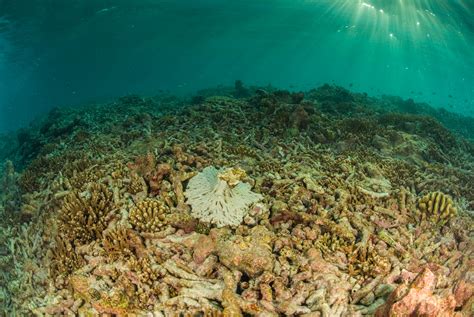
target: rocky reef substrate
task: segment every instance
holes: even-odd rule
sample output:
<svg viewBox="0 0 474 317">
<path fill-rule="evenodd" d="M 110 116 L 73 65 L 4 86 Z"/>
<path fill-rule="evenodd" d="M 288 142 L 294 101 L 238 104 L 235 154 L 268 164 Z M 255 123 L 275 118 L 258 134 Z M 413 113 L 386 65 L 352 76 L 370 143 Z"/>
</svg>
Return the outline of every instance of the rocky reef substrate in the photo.
<svg viewBox="0 0 474 317">
<path fill-rule="evenodd" d="M 168 96 L 147 97 L 125 96 L 112 103 L 55 109 L 28 129 L 2 138 L 0 258 L 0 315 L 161 316 L 189 315 L 266 316 L 472 316 L 474 284 L 473 230 L 474 190 L 473 120 L 393 97 L 374 98 L 329 85 L 306 92 L 293 93 L 269 88 L 247 88 L 239 81 L 234 88 L 206 90 L 188 101 Z"/>
</svg>

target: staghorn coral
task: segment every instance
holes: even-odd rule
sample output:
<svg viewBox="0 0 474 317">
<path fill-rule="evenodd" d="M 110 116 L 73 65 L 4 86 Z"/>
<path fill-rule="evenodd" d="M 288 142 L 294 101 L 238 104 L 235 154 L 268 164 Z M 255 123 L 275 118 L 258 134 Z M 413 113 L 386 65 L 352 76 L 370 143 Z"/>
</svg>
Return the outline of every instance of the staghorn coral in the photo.
<svg viewBox="0 0 474 317">
<path fill-rule="evenodd" d="M 354 276 L 361 278 L 371 277 L 374 278 L 378 276 L 387 274 L 390 272 L 391 266 L 389 261 L 386 257 L 380 256 L 371 242 L 370 241 L 366 247 L 362 246 L 352 247 L 347 250 L 348 258 L 348 271 L 349 275 Z"/>
<path fill-rule="evenodd" d="M 418 202 L 418 206 L 417 213 L 420 219 L 420 221 L 427 220 L 435 224 L 440 226 L 444 226 L 450 219 L 456 216 L 457 210 L 453 203 L 452 199 L 447 195 L 440 192 L 433 192 L 428 194 L 421 198 Z"/>
<path fill-rule="evenodd" d="M 193 216 L 205 222 L 209 222 L 221 227 L 228 225 L 237 225 L 241 223 L 244 217 L 248 212 L 248 207 L 262 199 L 262 195 L 251 192 L 249 184 L 240 181 L 245 176 L 245 172 L 241 169 L 235 168 L 220 171 L 213 167 L 207 167 L 200 173 L 191 179 L 186 190 L 185 195 L 188 203 L 192 208 L 191 212 Z"/>
<path fill-rule="evenodd" d="M 54 275 L 66 274 L 66 275 L 71 273 L 80 267 L 84 264 L 84 260 L 77 254 L 74 247 L 70 242 L 59 237 L 56 237 L 55 246 L 52 250 L 52 271 Z"/>
<path fill-rule="evenodd" d="M 122 226 L 118 226 L 111 229 L 105 231 L 103 236 L 102 243 L 106 255 L 115 260 L 123 257 L 127 258 L 135 254 L 141 255 L 144 251 L 143 252 L 144 247 L 142 243 L 141 239 L 134 231 L 129 228 Z"/>
<path fill-rule="evenodd" d="M 128 181 L 128 192 L 132 194 L 137 194 L 142 192 L 147 193 L 148 189 L 148 187 L 144 179 L 135 172 L 130 172 L 130 177 Z"/>
<path fill-rule="evenodd" d="M 1 190 L 0 195 L 0 215 L 2 214 L 9 217 L 16 216 L 18 215 L 18 207 L 21 199 L 20 194 L 21 182 L 19 185 L 19 180 L 18 175 L 15 171 L 14 166 L 12 161 L 7 160 L 3 167 L 2 176 L 0 180 L 0 186 Z"/>
<path fill-rule="evenodd" d="M 153 287 L 154 283 L 164 276 L 165 276 L 166 272 L 162 266 L 155 262 L 155 260 L 148 256 L 143 257 L 138 259 L 132 256 L 128 262 L 128 266 L 130 267 L 132 271 L 136 272 L 141 283 L 147 284 L 148 286 Z"/>
<path fill-rule="evenodd" d="M 40 179 L 37 173 L 30 169 L 25 169 L 19 178 L 18 183 L 20 188 L 23 193 L 29 193 L 34 192 L 40 189 Z"/>
<path fill-rule="evenodd" d="M 136 204 L 136 206 L 131 209 L 129 217 L 129 221 L 134 229 L 143 232 L 152 232 L 162 230 L 167 224 L 167 214 L 169 214 L 169 207 L 165 203 L 160 200 L 153 200 L 149 199 L 140 202 Z"/>
<path fill-rule="evenodd" d="M 259 163 L 258 167 L 261 172 L 278 172 L 281 168 L 281 164 L 273 160 L 264 160 Z"/>
<path fill-rule="evenodd" d="M 42 200 L 41 202 L 41 197 L 40 193 L 36 192 L 32 194 L 27 194 L 23 195 L 22 200 L 23 201 L 20 208 L 19 217 L 21 220 L 28 221 L 30 220 L 34 217 L 39 215 L 41 211 L 44 202 Z"/>
<path fill-rule="evenodd" d="M 102 168 L 98 168 L 96 165 L 91 168 L 89 168 L 80 172 L 74 172 L 68 180 L 70 184 L 73 188 L 76 188 L 81 190 L 85 190 L 88 184 L 98 182 L 101 178 L 105 176 L 106 172 Z"/>
<path fill-rule="evenodd" d="M 108 224 L 111 219 L 111 213 L 114 209 L 113 200 L 113 194 L 104 184 L 92 183 L 88 191 L 84 193 L 73 191 L 65 197 L 60 210 L 58 219 L 59 223 L 59 230 L 65 238 L 77 245 L 86 244 L 101 237 L 103 231 L 107 228 Z"/>
</svg>

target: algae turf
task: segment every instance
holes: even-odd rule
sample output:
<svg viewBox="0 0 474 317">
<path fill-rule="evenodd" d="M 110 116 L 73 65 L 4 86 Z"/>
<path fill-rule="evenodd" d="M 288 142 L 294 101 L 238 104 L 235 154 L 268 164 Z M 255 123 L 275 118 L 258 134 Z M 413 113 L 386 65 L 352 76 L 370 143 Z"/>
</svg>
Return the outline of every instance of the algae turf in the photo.
<svg viewBox="0 0 474 317">
<path fill-rule="evenodd" d="M 421 307 L 412 300 L 421 292 L 432 305 L 425 308 L 435 315 L 472 314 L 472 283 L 474 186 L 473 131 L 469 127 L 455 128 L 460 121 L 471 125 L 473 120 L 393 97 L 376 98 L 328 85 L 306 92 L 288 92 L 269 87 L 248 87 L 238 80 L 233 87 L 220 87 L 202 91 L 189 101 L 162 94 L 155 97 L 126 96 L 109 103 L 56 109 L 27 129 L 2 139 L 2 160 L 10 159 L 2 166 L 0 209 L 2 219 L 0 235 L 0 313 L 6 315 L 51 315 L 146 314 L 171 315 L 183 312 L 206 314 L 331 315 L 416 314 Z M 231 209 L 241 212 L 230 225 L 209 223 Z M 212 197 L 215 186 L 205 186 L 208 179 L 225 182 L 225 189 Z M 213 178 L 205 176 L 211 166 L 222 171 Z M 200 186 L 209 187 L 204 196 L 198 196 Z M 252 194 L 259 199 L 239 199 Z"/>
</svg>

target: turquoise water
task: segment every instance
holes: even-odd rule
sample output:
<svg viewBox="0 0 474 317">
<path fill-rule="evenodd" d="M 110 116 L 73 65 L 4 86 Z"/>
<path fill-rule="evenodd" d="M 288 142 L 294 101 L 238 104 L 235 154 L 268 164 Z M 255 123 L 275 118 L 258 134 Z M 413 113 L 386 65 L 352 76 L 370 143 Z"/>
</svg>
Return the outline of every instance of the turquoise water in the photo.
<svg viewBox="0 0 474 317">
<path fill-rule="evenodd" d="M 474 115 L 474 0 L 72 0 L 0 0 L 0 316 L 470 316 L 474 316 L 472 296 L 474 269 Z"/>
<path fill-rule="evenodd" d="M 310 1 L 294 0 L 189 1 L 185 0 L 162 1 L 156 0 L 126 1 L 47 1 L 2 0 L 0 6 L 0 131 L 8 131 L 25 125 L 34 118 L 55 106 L 72 105 L 104 100 L 131 93 L 153 95 L 164 89 L 176 94 L 191 94 L 198 89 L 221 85 L 232 85 L 237 78 L 248 84 L 271 85 L 292 90 L 307 90 L 327 82 L 372 95 L 390 94 L 412 99 L 473 117 L 474 100 L 474 1 L 428 0 L 399 1 L 317 0 Z"/>
</svg>

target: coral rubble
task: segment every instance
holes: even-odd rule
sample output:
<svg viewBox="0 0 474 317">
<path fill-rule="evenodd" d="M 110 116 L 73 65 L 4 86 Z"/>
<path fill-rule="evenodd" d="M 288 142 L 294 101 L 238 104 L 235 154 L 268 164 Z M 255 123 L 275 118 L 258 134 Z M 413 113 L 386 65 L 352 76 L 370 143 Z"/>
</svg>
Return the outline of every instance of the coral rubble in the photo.
<svg viewBox="0 0 474 317">
<path fill-rule="evenodd" d="M 374 98 L 328 84 L 307 92 L 290 92 L 267 87 L 247 87 L 237 80 L 234 87 L 203 90 L 189 102 L 167 95 L 145 98 L 131 94 L 110 103 L 52 110 L 44 120 L 0 142 L 8 150 L 0 169 L 0 262 L 0 316 L 71 316 L 140 316 L 213 315 L 236 316 L 473 316 L 474 211 L 474 160 L 473 131 L 455 125 L 471 119 L 445 114 L 421 104 L 390 97 Z"/>
</svg>

